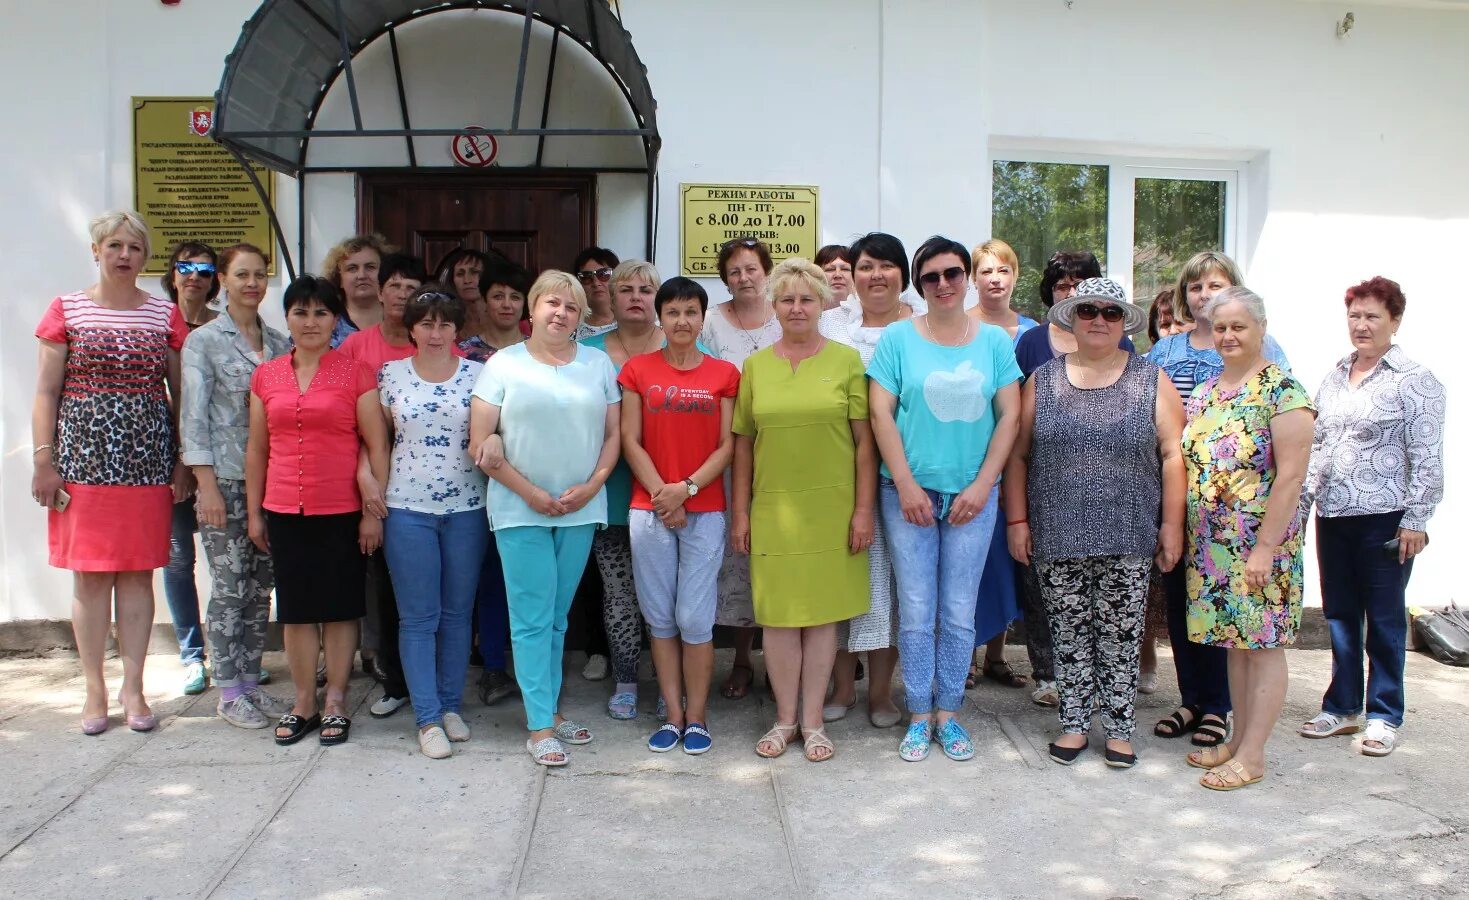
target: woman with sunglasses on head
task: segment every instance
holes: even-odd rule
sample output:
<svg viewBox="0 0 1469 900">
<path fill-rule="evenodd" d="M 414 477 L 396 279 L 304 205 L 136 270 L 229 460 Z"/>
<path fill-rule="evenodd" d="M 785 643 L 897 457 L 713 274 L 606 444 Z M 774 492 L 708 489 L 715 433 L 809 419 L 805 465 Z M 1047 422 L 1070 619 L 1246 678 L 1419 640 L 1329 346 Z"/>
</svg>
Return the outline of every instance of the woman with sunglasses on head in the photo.
<svg viewBox="0 0 1469 900">
<path fill-rule="evenodd" d="M 766 295 L 766 282 L 773 265 L 769 247 L 756 238 L 735 238 L 722 245 L 717 260 L 718 271 L 731 296 L 730 301 L 709 307 L 700 340 L 711 354 L 741 369 L 750 355 L 775 343 L 782 333 L 780 324 Z M 720 572 L 717 624 L 734 629 L 735 654 L 731 671 L 720 692 L 727 698 L 740 699 L 747 695 L 753 682 L 752 649 L 757 634 L 751 590 L 749 559 L 730 550 Z M 732 488 L 727 479 L 726 490 Z"/>
<path fill-rule="evenodd" d="M 182 406 L 180 417 L 181 458 L 197 479 L 196 506 L 200 532 L 211 577 L 207 635 L 213 660 L 213 678 L 220 691 L 217 714 L 228 723 L 242 728 L 259 729 L 290 710 L 290 704 L 258 688 L 266 681 L 261 664 L 266 642 L 274 575 L 269 556 L 254 545 L 249 537 L 245 479 L 245 457 L 249 420 L 249 386 L 256 367 L 290 351 L 289 338 L 265 324 L 258 313 L 268 285 L 268 265 L 263 251 L 251 244 L 228 246 L 219 256 L 219 274 L 228 302 L 220 315 L 191 334 L 183 349 Z"/>
<path fill-rule="evenodd" d="M 1193 732 L 1192 744 L 1209 748 L 1223 742 L 1229 734 L 1232 704 L 1229 686 L 1227 655 L 1220 647 L 1188 641 L 1186 567 L 1181 563 L 1163 574 L 1170 643 L 1173 653 L 1181 703 L 1175 711 L 1155 724 L 1154 734 L 1169 739 Z M 1181 269 L 1173 293 L 1175 321 L 1196 326 L 1192 330 L 1162 338 L 1147 356 L 1168 375 L 1186 404 L 1196 386 L 1222 374 L 1225 362 L 1215 347 L 1215 335 L 1206 311 L 1211 300 L 1226 289 L 1243 286 L 1243 275 L 1232 259 L 1219 251 L 1205 251 L 1192 256 Z M 1263 334 L 1262 354 L 1273 364 L 1288 374 L 1290 368 L 1282 347 L 1268 334 Z"/>
<path fill-rule="evenodd" d="M 400 316 L 416 352 L 409 358 L 384 362 L 378 373 L 378 389 L 393 451 L 385 494 L 389 512 L 384 525 L 384 552 L 398 606 L 401 665 L 413 707 L 419 747 L 425 756 L 436 759 L 452 756 L 451 742 L 468 742 L 471 733 L 460 712 L 470 652 L 473 606 L 489 532 L 485 509 L 486 481 L 469 452 L 471 395 L 483 365 L 459 357 L 455 337 L 464 320 L 464 303 L 443 285 L 428 284 L 411 293 Z"/>
<path fill-rule="evenodd" d="M 898 664 L 896 591 L 890 556 L 880 517 L 874 518 L 874 536 L 869 552 L 870 606 L 865 612 L 837 626 L 838 652 L 834 666 L 832 691 L 823 710 L 824 721 L 840 721 L 856 705 L 858 654 L 866 651 L 870 678 L 868 684 L 868 721 L 876 728 L 890 728 L 901 722 L 901 713 L 892 698 L 893 677 Z M 912 318 L 914 312 L 905 293 L 909 286 L 909 261 L 901 241 L 889 234 L 873 231 L 854 242 L 847 254 L 856 262 L 852 272 L 857 295 L 823 314 L 819 324 L 822 336 L 857 350 L 864 367 L 870 365 L 878 342 L 891 324 Z"/>
<path fill-rule="evenodd" d="M 869 370 L 872 426 L 883 461 L 879 503 L 897 582 L 900 625 L 899 644 L 910 725 L 898 751 L 907 762 L 926 759 L 933 741 L 954 761 L 973 758 L 974 744 L 955 716 L 964 699 L 965 674 L 974 648 L 975 607 L 987 552 L 998 515 L 998 482 L 1016 434 L 1021 373 L 1015 363 L 1011 337 L 1002 329 L 973 320 L 963 309 L 971 258 L 963 244 L 935 235 L 916 250 L 913 269 L 928 312 L 888 327 L 879 341 Z"/>
<path fill-rule="evenodd" d="M 188 330 L 178 307 L 141 289 L 136 281 L 149 256 L 148 226 L 135 212 L 113 211 L 93 219 L 89 228 L 98 281 L 89 288 L 52 299 L 35 332 L 41 346 L 32 418 L 32 499 L 48 512 L 49 564 L 73 572 L 72 623 L 86 689 L 81 726 L 84 735 L 100 734 L 109 726 L 104 660 L 115 605 L 118 652 L 124 672 L 119 697 L 130 729 L 149 732 L 157 722 L 143 694 L 144 665 L 153 621 L 153 570 L 167 563 L 172 506 L 185 496 L 186 471 L 176 452 L 175 437 L 180 371 L 179 354 Z"/>
<path fill-rule="evenodd" d="M 574 339 L 579 341 L 612 330 L 617 326 L 612 313 L 611 278 L 620 261 L 616 254 L 608 248 L 587 247 L 578 253 L 573 263 L 572 272 L 580 283 L 587 300 L 589 312 L 584 321 L 578 324 Z"/>
<path fill-rule="evenodd" d="M 184 695 L 201 694 L 209 684 L 205 661 L 205 643 L 195 576 L 196 553 L 194 535 L 199 528 L 195 513 L 194 483 L 190 472 L 186 498 L 174 505 L 171 523 L 170 556 L 164 571 L 164 591 L 179 646 L 181 664 L 185 667 Z M 221 289 L 216 270 L 216 253 L 209 245 L 194 241 L 183 241 L 174 248 L 160 282 L 165 294 L 178 306 L 190 333 L 212 320 L 218 315 L 211 305 Z"/>
<path fill-rule="evenodd" d="M 1123 336 L 1146 328 L 1146 315 L 1129 302 L 1121 285 L 1107 279 L 1087 279 L 1072 297 L 1055 304 L 1047 318 L 1074 337 L 1079 349 L 1042 365 L 1027 382 L 1022 397 L 1019 435 L 1007 467 L 1003 491 L 1008 545 L 1017 563 L 1037 566 L 1052 633 L 1063 735 L 1049 747 L 1052 760 L 1070 766 L 1086 747 L 1094 707 L 1101 711 L 1106 737 L 1105 758 L 1109 767 L 1128 768 L 1134 765 L 1135 702 L 1149 571 L 1155 556 L 1163 568 L 1171 568 L 1183 554 L 1184 474 L 1180 443 L 1184 412 L 1170 381 L 1156 366 L 1118 346 Z"/>
<path fill-rule="evenodd" d="M 530 273 L 522 267 L 512 264 L 492 264 L 480 273 L 478 293 L 481 298 L 482 314 L 477 321 L 477 330 L 472 331 L 466 304 L 466 322 L 457 345 L 465 358 L 484 363 L 497 351 L 521 342 L 526 338 L 522 328 L 526 320 L 526 296 L 532 279 Z"/>
</svg>

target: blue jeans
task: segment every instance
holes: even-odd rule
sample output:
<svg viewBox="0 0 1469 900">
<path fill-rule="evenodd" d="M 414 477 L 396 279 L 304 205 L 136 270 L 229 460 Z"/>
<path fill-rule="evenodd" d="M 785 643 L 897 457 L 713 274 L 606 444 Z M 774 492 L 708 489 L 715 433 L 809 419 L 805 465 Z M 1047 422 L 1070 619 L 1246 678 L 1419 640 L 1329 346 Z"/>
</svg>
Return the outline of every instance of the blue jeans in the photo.
<svg viewBox="0 0 1469 900">
<path fill-rule="evenodd" d="M 418 727 L 440 722 L 444 712 L 459 712 L 470 654 L 471 618 L 482 558 L 488 539 L 488 521 L 483 509 L 436 515 L 391 508 L 384 527 L 384 551 L 393 583 L 399 615 L 399 648 L 404 675 Z"/>
<path fill-rule="evenodd" d="M 1381 550 L 1384 543 L 1396 537 L 1403 511 L 1382 514 L 1316 518 L 1316 540 L 1325 617 L 1330 629 L 1333 661 L 1331 682 L 1322 700 L 1322 710 L 1340 716 L 1355 715 L 1364 709 L 1363 651 L 1365 638 L 1368 672 L 1365 684 L 1365 706 L 1367 719 L 1379 719 L 1400 728 L 1405 713 L 1404 680 L 1406 634 L 1405 589 L 1411 573 L 1412 559 L 1402 565 Z"/>
<path fill-rule="evenodd" d="M 478 638 L 478 648 L 482 658 L 484 671 L 507 671 L 507 647 L 510 629 L 504 574 L 495 536 L 491 532 L 481 567 L 475 603 L 475 621 Z"/>
<path fill-rule="evenodd" d="M 568 614 L 589 558 L 597 524 L 564 527 L 522 526 L 499 529 L 494 535 L 502 555 L 515 665 L 515 677 L 521 691 L 529 731 L 553 728 L 559 702 Z"/>
<path fill-rule="evenodd" d="M 903 518 L 898 491 L 891 479 L 880 479 L 879 506 L 897 584 L 899 621 L 898 641 L 908 712 L 958 711 L 964 698 L 964 684 L 975 643 L 975 605 L 997 516 L 998 488 L 993 488 L 981 512 L 967 524 L 954 526 L 946 518 L 954 495 L 928 491 L 935 523 L 927 527 L 913 526 Z"/>
<path fill-rule="evenodd" d="M 195 575 L 196 552 L 194 534 L 197 529 L 194 498 L 174 504 L 172 512 L 169 559 L 164 572 L 164 592 L 179 646 L 181 663 L 202 663 L 205 658 L 204 640 Z"/>
</svg>

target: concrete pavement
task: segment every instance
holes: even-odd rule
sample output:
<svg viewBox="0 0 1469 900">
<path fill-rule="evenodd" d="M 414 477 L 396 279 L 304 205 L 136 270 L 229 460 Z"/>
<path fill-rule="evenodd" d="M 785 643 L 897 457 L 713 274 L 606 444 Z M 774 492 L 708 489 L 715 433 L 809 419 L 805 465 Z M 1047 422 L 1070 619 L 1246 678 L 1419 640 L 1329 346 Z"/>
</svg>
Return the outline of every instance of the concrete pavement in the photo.
<svg viewBox="0 0 1469 900">
<path fill-rule="evenodd" d="M 343 747 L 275 747 L 268 731 L 240 731 L 214 718 L 215 691 L 192 699 L 176 695 L 181 670 L 170 656 L 150 656 L 147 688 L 161 727 L 149 735 L 129 733 L 114 710 L 112 730 L 91 739 L 77 729 L 82 687 L 74 659 L 65 656 L 0 658 L 0 896 L 31 897 L 620 897 L 975 896 L 988 897 L 1456 897 L 1469 895 L 1469 792 L 1461 749 L 1469 740 L 1469 673 L 1409 654 L 1409 718 L 1398 751 L 1384 760 L 1362 757 L 1346 738 L 1310 742 L 1294 735 L 1294 725 L 1315 712 L 1330 665 L 1327 652 L 1291 651 L 1292 682 L 1287 711 L 1271 745 L 1273 771 L 1262 784 L 1229 795 L 1205 791 L 1182 760 L 1187 744 L 1151 737 L 1150 724 L 1176 702 L 1171 688 L 1141 700 L 1138 768 L 1109 770 L 1095 751 L 1067 769 L 1043 756 L 1055 729 L 1054 713 L 1029 704 L 1026 692 L 985 685 L 971 692 L 963 712 L 980 752 L 973 762 L 902 763 L 895 754 L 901 730 L 877 731 L 857 712 L 827 729 L 838 748 L 834 761 L 809 765 L 798 750 L 769 763 L 753 755 L 753 744 L 774 718 L 773 704 L 760 696 L 711 704 L 715 749 L 704 757 L 647 752 L 655 692 L 645 682 L 639 720 L 615 723 L 603 711 L 608 684 L 583 681 L 576 658 L 569 660 L 565 710 L 597 733 L 565 769 L 547 772 L 529 761 L 517 701 L 486 709 L 470 698 L 464 710 L 475 736 L 448 761 L 419 755 L 408 709 L 383 722 L 366 715 L 377 688 L 365 679 L 353 680 L 353 740 Z M 266 665 L 285 681 L 284 658 L 270 653 Z M 1160 680 L 1172 684 L 1166 648 Z M 1023 671 L 1023 650 L 1009 655 Z"/>
</svg>

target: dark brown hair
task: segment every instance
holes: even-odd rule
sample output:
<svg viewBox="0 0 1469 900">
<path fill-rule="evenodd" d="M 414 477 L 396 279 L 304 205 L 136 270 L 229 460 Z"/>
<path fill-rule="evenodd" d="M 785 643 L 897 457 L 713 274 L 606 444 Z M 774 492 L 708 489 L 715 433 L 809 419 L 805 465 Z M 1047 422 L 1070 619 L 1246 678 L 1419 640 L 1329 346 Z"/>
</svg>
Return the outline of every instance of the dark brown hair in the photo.
<svg viewBox="0 0 1469 900">
<path fill-rule="evenodd" d="M 765 274 L 769 275 L 774 266 L 768 246 L 764 242 L 754 238 L 733 238 L 722 245 L 717 259 L 718 273 L 721 280 L 728 286 L 726 268 L 729 261 L 735 253 L 741 250 L 748 250 L 754 252 L 758 258 Z"/>
<path fill-rule="evenodd" d="M 206 256 L 216 265 L 216 271 L 213 276 L 211 285 L 206 296 L 206 302 L 211 301 L 218 295 L 221 286 L 218 269 L 223 267 L 218 255 L 210 245 L 196 241 L 183 241 L 176 246 L 169 259 L 165 270 L 160 280 L 160 284 L 168 297 L 176 305 L 178 301 L 177 291 L 174 281 L 176 263 L 185 257 Z"/>
</svg>

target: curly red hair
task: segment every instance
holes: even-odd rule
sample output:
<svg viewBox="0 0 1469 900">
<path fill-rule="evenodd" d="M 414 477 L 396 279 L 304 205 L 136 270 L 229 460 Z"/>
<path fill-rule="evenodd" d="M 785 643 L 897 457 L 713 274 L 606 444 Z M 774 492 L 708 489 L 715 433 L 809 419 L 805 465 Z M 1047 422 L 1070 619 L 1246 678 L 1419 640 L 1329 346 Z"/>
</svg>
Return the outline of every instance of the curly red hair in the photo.
<svg viewBox="0 0 1469 900">
<path fill-rule="evenodd" d="M 1392 319 L 1401 319 L 1406 306 L 1406 299 L 1398 283 L 1383 276 L 1376 276 L 1346 290 L 1345 303 L 1349 308 L 1354 301 L 1371 298 L 1375 298 L 1383 303 Z"/>
</svg>

